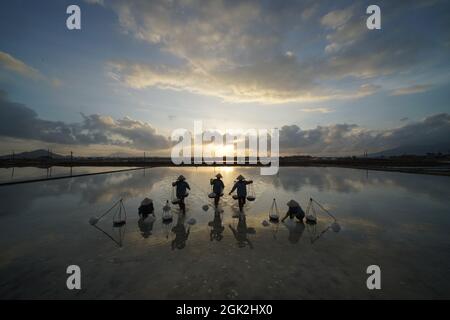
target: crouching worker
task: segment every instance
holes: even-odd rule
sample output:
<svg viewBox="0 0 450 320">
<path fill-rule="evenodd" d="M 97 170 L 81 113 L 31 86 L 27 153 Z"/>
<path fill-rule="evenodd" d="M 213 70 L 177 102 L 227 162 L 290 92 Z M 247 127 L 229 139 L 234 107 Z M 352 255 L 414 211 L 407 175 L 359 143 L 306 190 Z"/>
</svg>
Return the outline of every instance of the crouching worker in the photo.
<svg viewBox="0 0 450 320">
<path fill-rule="evenodd" d="M 246 201 L 247 193 L 247 186 L 248 184 L 252 184 L 254 182 L 251 180 L 247 181 L 242 175 L 237 176 L 237 181 L 234 185 L 232 189 L 229 193 L 230 196 L 235 190 L 237 190 L 237 194 L 240 212 L 242 212 L 244 206 Z"/>
<path fill-rule="evenodd" d="M 298 222 L 303 222 L 303 218 L 305 217 L 305 214 L 299 203 L 294 200 L 290 200 L 287 204 L 288 208 L 288 210 L 285 216 L 282 220 L 283 223 L 288 216 L 291 219 L 296 218 L 300 221 Z"/>
<path fill-rule="evenodd" d="M 211 178 L 210 183 L 212 186 L 212 190 L 215 195 L 214 202 L 216 209 L 218 206 L 218 204 L 221 196 L 223 196 L 224 184 L 222 180 L 222 176 L 219 172 L 214 180 L 213 178 L 212 180 Z"/>
<path fill-rule="evenodd" d="M 176 198 L 178 199 L 178 203 L 181 211 L 183 212 L 181 213 L 185 213 L 185 200 L 184 200 L 188 195 L 187 190 L 189 189 L 190 191 L 190 187 L 189 185 L 185 180 L 187 179 L 182 175 L 180 175 L 176 181 L 172 183 L 172 186 L 176 186 Z"/>
</svg>

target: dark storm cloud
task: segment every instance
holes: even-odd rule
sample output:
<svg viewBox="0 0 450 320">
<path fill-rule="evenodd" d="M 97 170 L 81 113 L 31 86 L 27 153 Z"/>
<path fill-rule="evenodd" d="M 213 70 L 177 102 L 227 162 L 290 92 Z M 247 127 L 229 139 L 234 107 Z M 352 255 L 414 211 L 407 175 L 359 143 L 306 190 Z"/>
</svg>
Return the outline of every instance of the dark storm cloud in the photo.
<svg viewBox="0 0 450 320">
<path fill-rule="evenodd" d="M 124 146 L 136 149 L 165 149 L 169 147 L 169 142 L 168 138 L 156 132 L 156 129 L 149 124 L 145 122 L 134 120 L 128 117 L 122 119 L 116 120 L 109 116 L 97 115 L 86 115 L 82 114 L 82 122 L 78 123 L 67 123 L 59 121 L 49 121 L 40 119 L 35 111 L 22 104 L 13 102 L 9 100 L 5 92 L 0 91 L 0 135 L 3 136 L 29 140 L 38 140 L 46 142 L 70 145 L 85 145 L 96 144 Z"/>
<path fill-rule="evenodd" d="M 319 126 L 313 129 L 307 130 L 302 130 L 299 126 L 295 125 L 283 126 L 280 131 L 280 147 L 282 151 L 292 153 L 328 154 L 331 155 L 336 154 L 341 155 L 358 152 L 366 150 L 373 152 L 394 148 L 401 146 L 425 145 L 435 145 L 446 146 L 450 150 L 450 114 L 442 113 L 430 116 L 418 122 L 406 124 L 407 125 L 394 129 L 381 131 L 367 130 L 354 124 L 338 124 L 327 126 Z"/>
<path fill-rule="evenodd" d="M 70 145 L 107 145 L 124 146 L 135 149 L 168 149 L 171 144 L 168 138 L 158 133 L 156 129 L 146 122 L 139 121 L 126 117 L 122 119 L 116 120 L 109 116 L 97 115 L 82 115 L 82 121 L 78 123 L 67 123 L 59 121 L 49 121 L 40 119 L 34 111 L 23 104 L 12 102 L 8 99 L 5 93 L 0 91 L 0 136 Z M 437 145 L 450 146 L 450 114 L 442 113 L 430 116 L 418 122 L 412 122 L 395 129 L 379 131 L 365 129 L 355 124 L 337 124 L 326 126 L 319 126 L 313 129 L 303 130 L 298 125 L 284 125 L 280 131 L 280 149 L 282 153 L 343 155 L 365 151 L 374 152 L 406 145 Z"/>
<path fill-rule="evenodd" d="M 383 132 L 383 133 L 377 135 L 380 144 L 389 145 L 409 145 L 413 143 L 417 145 L 434 145 L 434 144 L 450 146 L 450 115 L 446 113 L 442 113 L 440 114 L 432 115 L 419 122 L 408 124 L 400 128 Z"/>
<path fill-rule="evenodd" d="M 8 98 L 6 93 L 0 90 L 0 135 L 5 136 L 26 139 L 35 139 L 55 143 L 72 144 L 76 142 L 72 132 L 72 127 L 60 121 L 48 121 L 39 119 L 35 111 L 20 103 L 11 102 Z"/>
</svg>

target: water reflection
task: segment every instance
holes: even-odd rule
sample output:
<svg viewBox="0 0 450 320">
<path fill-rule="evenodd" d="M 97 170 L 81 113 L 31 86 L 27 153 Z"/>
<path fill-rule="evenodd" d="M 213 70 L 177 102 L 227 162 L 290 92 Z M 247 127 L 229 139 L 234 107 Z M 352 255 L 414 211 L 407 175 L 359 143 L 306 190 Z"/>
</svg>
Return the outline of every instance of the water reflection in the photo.
<svg viewBox="0 0 450 320">
<path fill-rule="evenodd" d="M 450 200 L 447 193 L 450 188 L 450 178 L 385 172 L 369 172 L 368 178 L 365 171 L 334 168 L 281 168 L 278 176 L 260 176 L 257 168 L 235 168 L 229 171 L 222 168 L 154 168 L 145 170 L 0 187 L 0 196 L 3 201 L 0 207 L 0 298 L 73 297 L 69 291 L 45 285 L 59 282 L 55 275 L 72 263 L 81 263 L 90 290 L 80 293 L 81 298 L 101 297 L 174 298 L 226 298 L 231 296 L 246 299 L 258 297 L 270 299 L 291 298 L 324 298 L 345 297 L 372 298 L 364 289 L 365 273 L 360 273 L 370 264 L 376 263 L 389 270 L 391 277 L 386 279 L 386 285 L 381 297 L 407 298 L 428 297 L 450 298 L 450 280 L 447 271 L 450 267 L 450 234 Z M 306 209 L 310 197 L 316 199 L 338 219 L 342 229 L 333 224 L 334 220 L 326 214 L 318 214 L 317 226 L 292 221 L 262 225 L 262 220 L 268 220 L 270 207 L 274 197 L 281 204 L 295 198 Z M 215 173 L 221 172 L 227 192 L 239 173 L 254 179 L 255 201 L 246 203 L 243 215 L 239 215 L 238 203 L 226 194 L 221 200 L 217 212 L 208 196 L 209 180 Z M 112 228 L 112 216 L 91 228 L 88 223 L 90 217 L 110 207 L 115 200 L 123 198 L 127 212 L 136 212 L 146 196 L 154 201 L 154 215 L 142 216 L 133 213 L 127 217 L 127 227 Z M 186 201 L 186 216 L 174 209 L 174 221 L 164 224 L 162 209 L 171 192 L 171 183 L 180 173 L 187 177 L 192 189 Z M 127 280 L 122 282 L 112 280 L 120 270 L 127 270 Z M 189 226 L 187 222 L 193 218 L 197 221 L 195 227 Z M 419 278 L 422 282 L 410 281 Z"/>
<path fill-rule="evenodd" d="M 281 224 L 277 221 L 271 221 L 269 222 L 271 227 L 273 239 L 275 240 L 277 239 L 277 235 L 279 230 L 279 225 Z"/>
<path fill-rule="evenodd" d="M 172 237 L 172 231 L 171 233 L 173 226 L 173 220 L 163 220 L 162 223 L 162 227 L 164 238 L 169 241 L 171 241 Z"/>
<path fill-rule="evenodd" d="M 208 226 L 212 227 L 211 228 L 210 235 L 210 241 L 216 240 L 217 241 L 221 241 L 223 238 L 223 233 L 225 229 L 225 228 L 222 223 L 222 216 L 223 210 L 221 209 L 217 209 L 214 213 L 214 218 L 212 221 L 208 222 Z"/>
<path fill-rule="evenodd" d="M 257 169 L 239 168 L 244 175 L 254 176 L 255 184 L 255 191 L 258 197 L 269 187 L 281 188 L 287 192 L 296 193 L 303 193 L 312 188 L 317 192 L 331 192 L 353 194 L 376 188 L 399 188 L 409 193 L 422 194 L 437 199 L 447 198 L 450 187 L 450 179 L 446 177 L 407 174 L 390 172 L 373 172 L 368 180 L 362 170 L 331 168 L 283 168 L 279 173 L 278 177 L 264 176 L 256 176 Z M 162 184 L 162 181 L 169 182 L 168 174 L 174 176 L 181 171 L 174 168 L 155 168 L 148 171 L 144 176 L 144 170 L 67 179 L 37 183 L 39 187 L 34 183 L 14 186 L 0 187 L 0 193 L 3 199 L 8 199 L 0 209 L 0 215 L 10 213 L 16 209 L 19 202 L 21 209 L 26 209 L 31 206 L 35 200 L 58 195 L 81 194 L 80 202 L 93 204 L 100 203 L 106 203 L 118 198 L 128 199 L 149 194 L 155 184 L 158 184 L 168 200 L 170 196 L 170 186 Z M 238 212 L 237 202 L 230 198 L 225 198 L 222 203 L 222 207 L 231 207 L 236 216 Z M 224 172 L 226 185 L 231 187 L 235 172 Z M 207 193 L 203 191 L 194 196 L 194 201 L 200 201 L 205 202 Z M 199 188 L 208 190 L 209 186 L 205 183 L 198 182 Z M 195 172 L 187 175 L 195 181 L 199 180 Z M 27 198 L 26 202 L 21 201 L 21 194 L 26 194 Z M 210 174 L 214 169 L 203 170 Z M 243 210 L 249 210 L 249 202 Z M 419 178 L 420 183 L 416 183 Z"/>
<path fill-rule="evenodd" d="M 324 228 L 320 231 L 318 231 L 318 227 L 317 224 L 313 223 L 306 223 L 306 228 L 310 237 L 310 241 L 312 245 L 313 244 L 318 240 L 324 236 L 327 232 L 332 231 L 336 233 L 340 232 L 341 228 L 339 223 L 337 221 L 333 221 L 333 222 L 329 224 Z"/>
<path fill-rule="evenodd" d="M 288 240 L 291 244 L 297 244 L 300 240 L 303 234 L 305 229 L 305 225 L 304 223 L 299 221 L 295 221 L 291 219 L 287 221 L 282 223 L 287 229 L 289 231 Z"/>
<path fill-rule="evenodd" d="M 175 239 L 172 241 L 171 246 L 172 250 L 179 249 L 184 249 L 190 233 L 190 226 L 186 224 L 185 223 L 185 214 L 179 213 L 178 216 L 176 224 L 172 229 L 172 231 L 175 235 Z"/>
<path fill-rule="evenodd" d="M 378 187 L 387 186 L 398 187 L 410 192 L 421 194 L 425 194 L 431 197 L 439 198 L 447 194 L 446 190 L 442 190 L 436 182 L 438 180 L 450 187 L 450 182 L 448 178 L 441 176 L 419 175 L 391 172 L 360 170 L 341 168 L 298 168 L 288 167 L 280 170 L 278 175 L 272 178 L 272 182 L 275 186 L 280 187 L 287 191 L 296 193 L 301 192 L 305 189 L 313 187 L 320 192 L 329 191 L 333 191 L 341 193 L 352 193 L 361 192 L 370 187 Z M 418 178 L 422 182 L 419 184 L 415 183 Z"/>
<path fill-rule="evenodd" d="M 33 179 L 41 179 L 68 176 L 93 173 L 131 169 L 128 167 L 76 167 L 54 166 L 48 167 L 47 165 L 42 167 L 20 167 L 0 168 L 0 183 L 21 181 Z"/>
<path fill-rule="evenodd" d="M 253 249 L 253 245 L 249 238 L 248 237 L 249 234 L 255 234 L 256 232 L 255 228 L 249 227 L 247 225 L 246 218 L 245 214 L 241 213 L 238 218 L 238 222 L 236 227 L 230 224 L 229 227 L 233 234 L 237 242 L 238 248 L 242 248 L 248 245 L 251 249 Z"/>
<path fill-rule="evenodd" d="M 125 238 L 126 225 L 123 225 L 119 227 L 112 227 L 112 229 L 107 231 L 107 229 L 94 224 L 94 225 L 91 226 L 93 227 L 102 233 L 115 243 L 118 247 L 122 247 L 123 246 L 123 242 Z"/>
<path fill-rule="evenodd" d="M 138 222 L 138 226 L 140 231 L 143 238 L 148 238 L 152 233 L 153 226 L 156 219 L 154 215 L 155 214 L 142 214 L 139 219 Z"/>
<path fill-rule="evenodd" d="M 32 207 L 34 201 L 44 198 L 76 194 L 80 196 L 80 203 L 99 204 L 103 203 L 107 204 L 118 198 L 127 199 L 142 196 L 149 193 L 155 183 L 161 182 L 166 174 L 166 170 L 162 169 L 154 172 L 144 178 L 141 171 L 134 171 L 111 174 L 106 174 L 59 180 L 0 187 L 0 193 L 4 199 L 8 199 L 0 209 L 0 215 L 14 212 L 20 202 L 22 211 Z M 21 201 L 21 196 L 16 192 L 21 189 L 21 193 L 27 195 L 27 201 Z"/>
</svg>

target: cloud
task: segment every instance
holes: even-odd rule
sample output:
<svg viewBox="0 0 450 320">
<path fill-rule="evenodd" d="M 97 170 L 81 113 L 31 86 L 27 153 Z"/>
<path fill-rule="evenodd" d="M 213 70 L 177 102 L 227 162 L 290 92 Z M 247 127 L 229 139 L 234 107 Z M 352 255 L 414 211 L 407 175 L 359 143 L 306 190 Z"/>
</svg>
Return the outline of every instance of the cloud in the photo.
<svg viewBox="0 0 450 320">
<path fill-rule="evenodd" d="M 395 96 L 406 95 L 420 93 L 428 91 L 432 86 L 430 85 L 413 85 L 415 86 L 404 87 L 393 90 L 390 94 L 390 95 Z"/>
<path fill-rule="evenodd" d="M 112 61 L 108 66 L 111 76 L 125 85 L 138 90 L 154 87 L 189 92 L 218 97 L 226 101 L 237 102 L 281 103 L 290 102 L 361 98 L 376 92 L 375 88 L 385 75 L 395 77 L 401 73 L 412 73 L 422 64 L 439 59 L 420 59 L 425 54 L 432 54 L 436 45 L 421 34 L 411 34 L 412 22 L 404 20 L 397 24 L 408 5 L 401 3 L 384 2 L 380 4 L 387 12 L 383 17 L 383 27 L 396 26 L 381 34 L 368 31 L 365 24 L 366 16 L 364 4 L 358 3 L 337 9 L 334 1 L 315 2 L 311 1 L 293 2 L 215 1 L 207 2 L 195 0 L 187 1 L 137 1 L 130 2 L 112 1 L 110 5 L 116 13 L 123 32 L 149 43 L 171 59 L 146 64 L 121 60 Z M 311 42 L 314 49 L 312 54 L 305 49 Z M 296 34 L 296 41 L 292 41 L 292 34 Z M 323 48 L 316 48 L 317 44 L 323 44 Z"/>
<path fill-rule="evenodd" d="M 83 0 L 87 3 L 91 4 L 95 4 L 104 6 L 104 0 Z"/>
<path fill-rule="evenodd" d="M 339 27 L 343 26 L 344 24 L 348 22 L 353 15 L 353 9 L 352 7 L 348 7 L 348 8 L 337 10 L 332 11 L 323 16 L 321 20 L 322 25 L 323 25 L 329 28 L 336 29 Z"/>
<path fill-rule="evenodd" d="M 330 113 L 335 111 L 329 108 L 323 107 L 319 107 L 321 108 L 305 108 L 299 109 L 303 112 L 310 113 Z"/>
<path fill-rule="evenodd" d="M 146 122 L 135 120 L 129 117 L 114 119 L 109 116 L 95 114 L 91 115 L 82 115 L 82 121 L 77 123 L 67 123 L 60 121 L 51 121 L 40 119 L 34 111 L 23 104 L 11 102 L 3 91 L 0 91 L 0 136 L 17 139 L 39 141 L 68 146 L 95 146 L 122 147 L 137 150 L 168 150 L 172 144 L 167 137 L 158 133 L 157 129 Z M 365 151 L 376 152 L 401 146 L 422 145 L 436 145 L 447 146 L 450 150 L 450 114 L 442 113 L 430 116 L 420 121 L 410 122 L 399 128 L 379 131 L 366 129 L 354 124 L 337 124 L 326 126 L 319 126 L 313 129 L 303 130 L 298 125 L 285 125 L 280 130 L 280 149 L 283 154 L 345 155 L 360 154 Z"/>
<path fill-rule="evenodd" d="M 295 57 L 284 55 L 271 60 L 246 66 L 242 66 L 227 70 L 211 70 L 207 75 L 203 71 L 191 67 L 179 68 L 174 68 L 166 65 L 132 64 L 125 62 L 111 62 L 108 67 L 111 77 L 134 89 L 141 89 L 151 87 L 176 90 L 183 90 L 199 94 L 219 97 L 226 101 L 235 102 L 251 102 L 274 103 L 318 101 L 332 99 L 345 99 L 360 98 L 372 94 L 378 90 L 380 86 L 366 83 L 359 86 L 346 89 L 333 88 L 333 89 L 322 86 L 315 82 L 314 77 L 315 72 L 313 67 L 300 64 Z"/>
<path fill-rule="evenodd" d="M 377 144 L 383 144 L 387 146 L 395 147 L 405 145 L 445 145 L 450 146 L 450 115 L 446 113 L 441 113 L 426 117 L 422 121 L 410 123 L 402 127 L 396 129 L 388 130 L 381 132 L 377 135 Z"/>
<path fill-rule="evenodd" d="M 35 79 L 43 78 L 43 75 L 39 71 L 32 67 L 26 64 L 20 60 L 15 58 L 9 54 L 2 51 L 0 51 L 0 66 L 5 69 L 12 71 L 20 75 L 28 78 Z"/>
<path fill-rule="evenodd" d="M 317 3 L 315 3 L 310 6 L 311 7 L 305 7 L 302 12 L 301 14 L 301 18 L 304 20 L 308 20 L 314 16 L 317 12 L 318 8 L 319 7 Z"/>
<path fill-rule="evenodd" d="M 445 146 L 450 150 L 450 115 L 445 113 L 430 116 L 420 121 L 407 124 L 401 127 L 389 130 L 380 131 L 368 130 L 360 127 L 354 124 L 338 124 L 327 126 L 319 126 L 313 129 L 303 130 L 298 125 L 287 125 L 282 127 L 280 131 L 280 147 L 284 153 L 296 154 L 341 155 L 358 154 L 364 151 L 375 152 L 402 146 L 423 145 L 438 145 Z"/>
<path fill-rule="evenodd" d="M 54 78 L 49 78 L 44 75 L 39 71 L 7 53 L 0 50 L 0 67 L 13 72 L 23 77 L 28 78 L 34 80 L 43 80 L 47 82 L 52 86 L 57 87 L 61 85 L 61 80 Z"/>
<path fill-rule="evenodd" d="M 82 114 L 82 122 L 78 123 L 67 123 L 59 121 L 49 121 L 41 119 L 38 116 L 33 110 L 22 104 L 13 102 L 9 100 L 5 92 L 0 91 L 0 136 L 16 138 L 28 140 L 37 140 L 45 142 L 67 145 L 105 145 L 127 147 L 133 149 L 143 150 L 148 149 L 167 149 L 170 145 L 168 138 L 158 133 L 149 123 L 132 119 L 128 117 L 116 120 L 109 116 L 99 115 L 86 115 Z"/>
</svg>

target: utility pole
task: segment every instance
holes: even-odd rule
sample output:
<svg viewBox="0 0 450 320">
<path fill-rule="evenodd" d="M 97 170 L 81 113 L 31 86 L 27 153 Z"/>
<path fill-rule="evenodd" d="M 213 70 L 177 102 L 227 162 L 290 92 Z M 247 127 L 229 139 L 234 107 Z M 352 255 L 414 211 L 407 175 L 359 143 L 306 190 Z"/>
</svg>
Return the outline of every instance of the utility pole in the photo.
<svg viewBox="0 0 450 320">
<path fill-rule="evenodd" d="M 12 167 L 11 180 L 14 178 L 15 167 L 14 166 Z M 12 152 L 12 162 L 14 162 L 15 154 L 14 149 Z"/>
<path fill-rule="evenodd" d="M 73 153 L 71 150 L 70 155 L 70 176 L 72 176 L 73 170 L 72 172 L 73 166 Z"/>
</svg>

